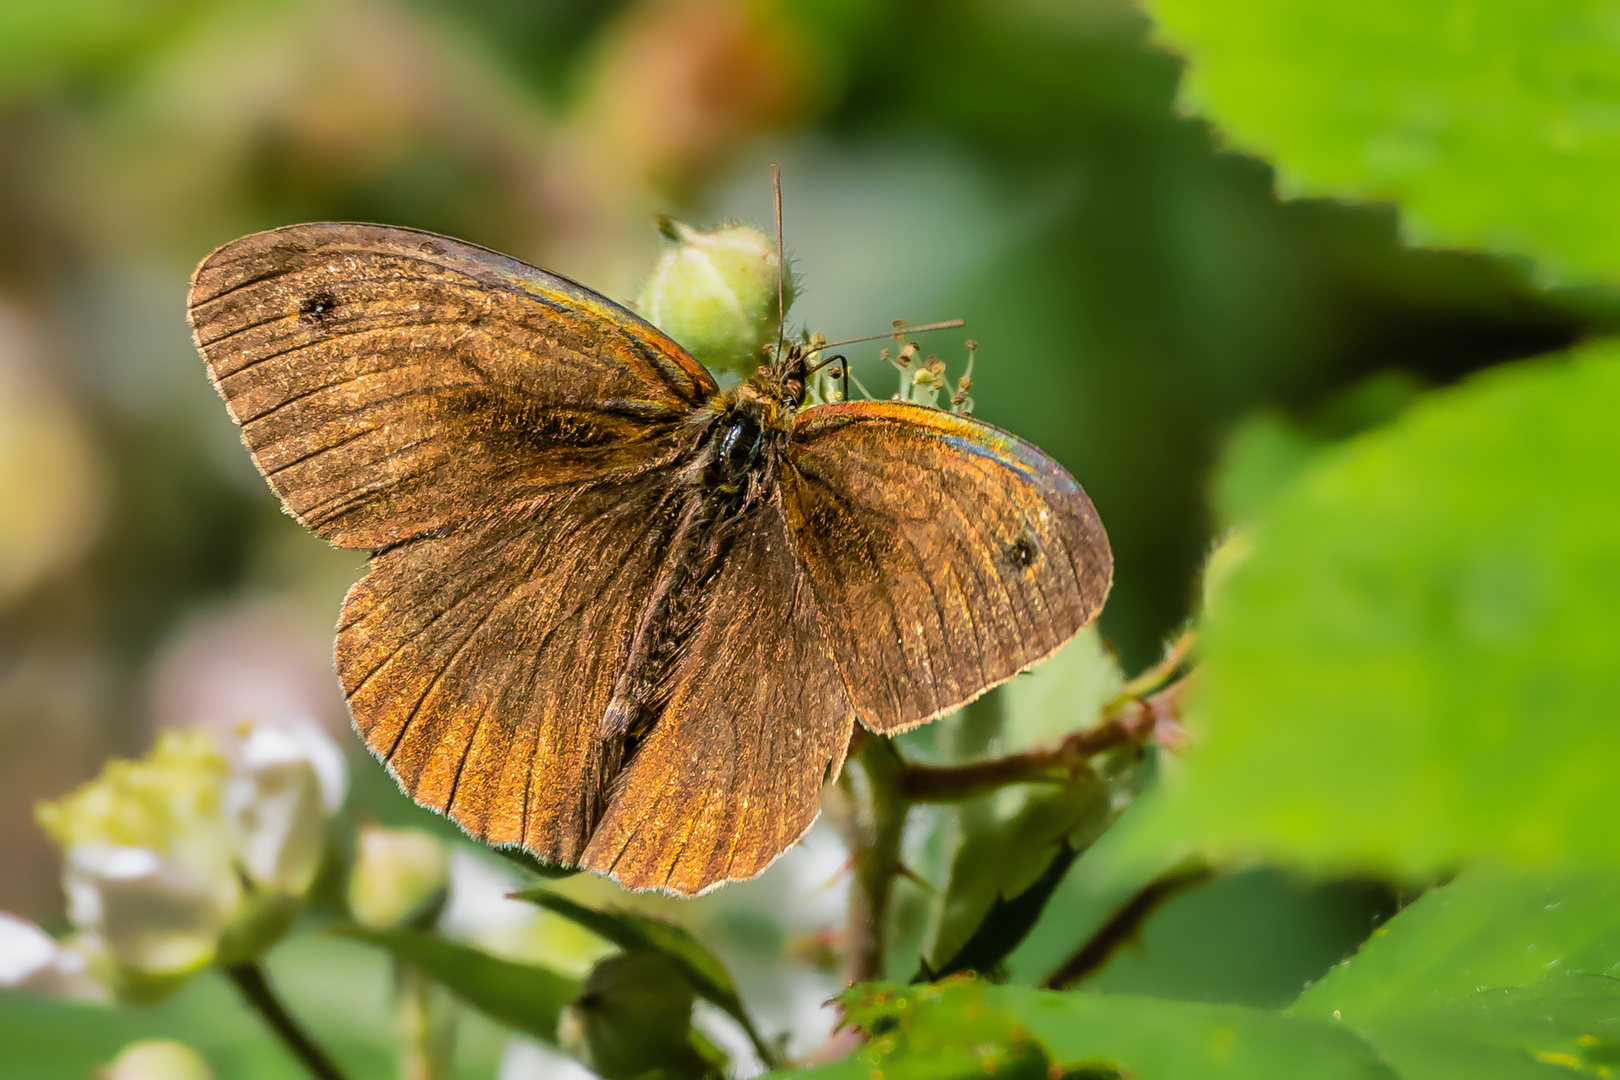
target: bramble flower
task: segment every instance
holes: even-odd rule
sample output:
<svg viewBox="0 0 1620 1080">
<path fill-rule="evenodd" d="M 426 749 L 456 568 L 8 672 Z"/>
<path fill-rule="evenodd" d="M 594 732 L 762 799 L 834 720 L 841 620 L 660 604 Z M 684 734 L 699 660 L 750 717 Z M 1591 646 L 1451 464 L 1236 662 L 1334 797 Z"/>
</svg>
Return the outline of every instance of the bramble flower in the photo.
<svg viewBox="0 0 1620 1080">
<path fill-rule="evenodd" d="M 302 721 L 285 726 L 254 725 L 241 742 L 233 773 L 223 791 L 224 812 L 237 837 L 242 868 L 253 883 L 263 889 L 300 896 L 312 883 L 323 854 L 327 819 L 341 804 L 347 791 L 346 769 L 341 752 L 314 722 Z"/>
<path fill-rule="evenodd" d="M 86 973 L 94 969 L 124 997 L 162 997 L 192 972 L 218 959 L 233 963 L 256 958 L 285 933 L 314 878 L 324 852 L 326 818 L 344 798 L 346 779 L 341 753 L 314 724 L 302 723 L 282 728 L 248 727 L 228 758 L 206 730 L 162 734 L 146 758 L 109 762 L 99 777 L 58 800 L 38 805 L 37 819 L 62 849 L 69 919 L 102 960 L 81 966 Z M 42 942 L 13 927 L 9 936 L 0 935 L 0 968 L 25 967 L 24 958 L 42 953 Z M 53 987 L 35 975 L 28 984 L 50 991 Z"/>
<path fill-rule="evenodd" d="M 77 928 L 99 935 L 115 968 L 141 980 L 179 977 L 212 961 L 219 938 L 240 903 L 242 886 L 233 866 L 234 845 L 222 813 L 222 797 L 230 766 L 204 731 L 164 734 L 146 759 L 109 762 L 99 777 L 58 801 L 43 803 L 36 810 L 39 822 L 64 851 L 68 918 Z"/>
<path fill-rule="evenodd" d="M 0 911 L 0 989 L 33 991 L 51 996 L 78 1000 L 103 1001 L 109 997 L 106 988 L 93 973 L 100 951 L 99 941 L 84 935 L 59 943 L 32 922 Z"/>
</svg>

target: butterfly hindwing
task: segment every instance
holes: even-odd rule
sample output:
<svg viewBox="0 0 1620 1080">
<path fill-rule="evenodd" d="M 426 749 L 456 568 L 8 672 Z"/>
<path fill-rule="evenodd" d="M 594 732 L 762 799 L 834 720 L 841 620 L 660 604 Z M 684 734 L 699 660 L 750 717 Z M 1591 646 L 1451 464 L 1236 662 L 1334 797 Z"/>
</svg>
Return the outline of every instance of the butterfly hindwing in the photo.
<svg viewBox="0 0 1620 1080">
<path fill-rule="evenodd" d="M 1061 466 L 1021 439 L 977 420 L 905 403 L 858 402 L 812 408 L 798 415 L 780 481 L 795 546 L 830 631 L 835 658 L 863 724 L 879 732 L 900 731 L 948 712 L 1048 655 L 1094 617 L 1108 593 L 1113 565 L 1104 530 L 1087 496 Z"/>
<path fill-rule="evenodd" d="M 603 820 L 581 859 L 586 868 L 611 874 L 630 888 L 662 888 L 689 895 L 724 881 L 755 876 L 802 835 L 816 817 L 822 782 L 839 768 L 854 724 L 848 694 L 832 662 L 808 581 L 791 548 L 779 498 L 754 506 L 706 592 L 704 605 L 677 665 L 664 709 L 621 779 Z"/>
<path fill-rule="evenodd" d="M 714 391 L 712 377 L 668 338 L 627 311 L 576 284 L 489 251 L 432 234 L 381 226 L 328 223 L 294 226 L 242 238 L 209 255 L 194 274 L 188 305 L 194 338 L 254 460 L 292 515 L 341 547 L 382 547 L 535 498 L 537 490 L 639 471 L 668 456 L 685 413 Z"/>
<path fill-rule="evenodd" d="M 581 797 L 596 749 L 594 734 L 681 507 L 667 478 L 655 475 L 621 483 L 589 485 L 527 519 L 505 520 L 400 544 L 373 558 L 366 576 L 351 589 L 344 605 L 336 650 L 338 671 L 360 734 L 415 801 L 448 814 L 473 835 L 497 844 L 522 843 L 547 860 L 575 863 L 595 821 Z"/>
</svg>

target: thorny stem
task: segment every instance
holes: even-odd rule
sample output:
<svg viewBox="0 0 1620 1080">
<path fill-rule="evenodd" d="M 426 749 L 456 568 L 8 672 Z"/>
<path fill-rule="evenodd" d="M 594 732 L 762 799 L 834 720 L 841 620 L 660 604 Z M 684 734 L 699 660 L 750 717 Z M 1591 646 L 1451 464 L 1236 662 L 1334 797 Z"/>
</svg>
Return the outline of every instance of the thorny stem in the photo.
<svg viewBox="0 0 1620 1080">
<path fill-rule="evenodd" d="M 1062 783 L 1071 779 L 1092 757 L 1119 746 L 1141 742 L 1157 734 L 1165 741 L 1174 741 L 1179 730 L 1180 699 L 1189 681 L 1186 676 L 1147 698 L 1130 698 L 1117 712 L 1112 703 L 1104 711 L 1106 718 L 1098 725 L 1073 733 L 1054 746 L 961 765 L 930 766 L 902 761 L 897 781 L 900 794 L 911 803 L 937 803 L 964 801 L 1013 783 L 1040 782 Z"/>
<path fill-rule="evenodd" d="M 850 894 L 848 952 L 848 977 L 851 982 L 871 981 L 883 978 L 889 903 L 895 877 L 904 871 L 900 858 L 900 843 L 909 802 L 899 792 L 897 781 L 905 765 L 887 738 L 861 732 L 851 752 L 859 764 L 864 798 L 853 798 L 843 821 L 851 851 L 853 880 Z M 855 782 L 847 770 L 843 781 L 852 789 Z"/>
<path fill-rule="evenodd" d="M 900 860 L 900 845 L 907 813 L 913 804 L 965 801 L 1014 783 L 1068 781 L 1096 755 L 1122 745 L 1139 744 L 1153 738 L 1172 746 L 1180 741 L 1181 698 L 1193 675 L 1183 671 L 1196 639 L 1190 631 L 1173 643 L 1162 661 L 1132 680 L 1101 711 L 1101 723 L 1070 735 L 1055 746 L 957 766 L 927 766 L 906 761 L 888 739 L 856 728 L 848 754 L 860 768 L 843 771 L 836 796 L 826 801 L 827 814 L 846 839 L 851 855 L 852 885 L 848 910 L 847 977 L 851 983 L 881 979 L 885 972 L 886 927 L 894 879 L 908 872 Z"/>
<path fill-rule="evenodd" d="M 1103 716 L 1109 716 L 1133 702 L 1151 694 L 1168 684 L 1176 673 L 1187 661 L 1197 640 L 1197 632 L 1189 630 L 1182 633 L 1170 646 L 1161 660 L 1127 683 L 1109 704 L 1103 707 Z"/>
<path fill-rule="evenodd" d="M 223 966 L 224 973 L 237 987 L 247 1004 L 261 1017 L 287 1048 L 317 1080 L 345 1080 L 344 1076 L 323 1051 L 288 1012 L 269 984 L 261 966 L 256 961 Z"/>
</svg>

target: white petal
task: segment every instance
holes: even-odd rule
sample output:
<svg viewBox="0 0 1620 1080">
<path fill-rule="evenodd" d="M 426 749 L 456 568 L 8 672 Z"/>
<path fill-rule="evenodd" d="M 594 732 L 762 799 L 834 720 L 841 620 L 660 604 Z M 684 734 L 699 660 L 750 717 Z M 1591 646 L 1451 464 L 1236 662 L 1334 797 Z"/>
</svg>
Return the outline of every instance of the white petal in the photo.
<svg viewBox="0 0 1620 1080">
<path fill-rule="evenodd" d="M 64 882 L 70 898 L 70 914 L 81 928 L 99 933 L 113 961 L 121 966 L 153 975 L 185 972 L 211 961 L 220 934 L 240 900 L 240 888 L 233 876 L 222 874 L 211 879 L 190 866 L 146 849 L 105 845 L 85 845 L 69 850 Z"/>
<path fill-rule="evenodd" d="M 233 778 L 227 787 L 225 806 L 240 836 L 240 859 L 251 880 L 262 888 L 295 895 L 307 889 L 319 867 L 325 841 L 325 820 L 316 773 L 307 760 L 297 757 L 274 762 L 267 761 Z"/>
<path fill-rule="evenodd" d="M 21 987 L 53 966 L 61 949 L 55 941 L 34 923 L 0 911 L 0 987 L 11 989 Z"/>
<path fill-rule="evenodd" d="M 241 769 L 251 772 L 262 768 L 279 766 L 298 760 L 308 762 L 318 780 L 322 806 L 329 813 L 336 810 L 346 796 L 347 780 L 346 762 L 341 751 L 321 726 L 308 717 L 282 717 L 273 722 L 255 724 L 243 742 L 239 762 Z"/>
</svg>

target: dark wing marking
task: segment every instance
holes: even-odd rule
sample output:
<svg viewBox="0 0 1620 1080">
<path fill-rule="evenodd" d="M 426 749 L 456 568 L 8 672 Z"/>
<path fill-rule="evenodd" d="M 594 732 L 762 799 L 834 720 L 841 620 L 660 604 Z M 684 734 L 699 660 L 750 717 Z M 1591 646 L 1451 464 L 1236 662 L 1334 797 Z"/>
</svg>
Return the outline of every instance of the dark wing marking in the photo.
<svg viewBox="0 0 1620 1080">
<path fill-rule="evenodd" d="M 878 732 L 900 731 L 950 711 L 1050 654 L 1096 615 L 1109 591 L 1113 563 L 1104 530 L 1087 496 L 1061 466 L 1024 441 L 979 421 L 909 404 L 861 402 L 812 408 L 798 415 L 780 482 L 794 544 L 814 589 L 836 660 L 862 722 Z"/>
<path fill-rule="evenodd" d="M 840 767 L 854 718 L 845 689 L 829 657 L 809 585 L 791 550 L 779 500 L 752 510 L 715 578 L 708 583 L 702 612 L 675 671 L 666 706 L 620 780 L 609 808 L 580 860 L 585 868 L 610 874 L 632 889 L 660 888 L 691 896 L 725 881 L 756 876 L 804 833 L 816 816 L 820 787 Z"/>
<path fill-rule="evenodd" d="M 290 513 L 337 545 L 379 548 L 532 501 L 549 488 L 650 469 L 673 454 L 682 418 L 716 389 L 708 373 L 662 333 L 622 308 L 577 284 L 481 248 L 422 232 L 381 226 L 325 223 L 289 227 L 234 240 L 205 259 L 193 276 L 188 308 L 193 336 L 253 458 Z"/>
</svg>

